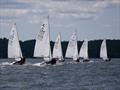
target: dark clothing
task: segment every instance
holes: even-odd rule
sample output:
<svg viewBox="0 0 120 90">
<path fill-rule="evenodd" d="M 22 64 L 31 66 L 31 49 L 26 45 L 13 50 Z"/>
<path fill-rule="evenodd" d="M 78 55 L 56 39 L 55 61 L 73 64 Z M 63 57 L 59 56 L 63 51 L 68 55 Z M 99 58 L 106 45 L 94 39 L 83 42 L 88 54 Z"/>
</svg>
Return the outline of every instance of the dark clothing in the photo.
<svg viewBox="0 0 120 90">
<path fill-rule="evenodd" d="M 107 62 L 111 61 L 110 57 L 109 59 L 104 60 Z"/>
<path fill-rule="evenodd" d="M 89 62 L 91 60 L 87 59 L 84 59 L 83 62 Z"/>
<path fill-rule="evenodd" d="M 22 58 L 20 59 L 22 60 L 14 62 L 13 64 L 16 65 L 23 65 L 25 62 L 26 61 L 24 57 Z"/>
<path fill-rule="evenodd" d="M 80 62 L 79 58 L 78 60 L 77 58 L 76 62 Z"/>
<path fill-rule="evenodd" d="M 51 64 L 52 65 L 56 64 L 57 59 L 56 58 L 52 58 L 52 60 L 48 62 L 45 63 L 47 64 Z"/>
</svg>

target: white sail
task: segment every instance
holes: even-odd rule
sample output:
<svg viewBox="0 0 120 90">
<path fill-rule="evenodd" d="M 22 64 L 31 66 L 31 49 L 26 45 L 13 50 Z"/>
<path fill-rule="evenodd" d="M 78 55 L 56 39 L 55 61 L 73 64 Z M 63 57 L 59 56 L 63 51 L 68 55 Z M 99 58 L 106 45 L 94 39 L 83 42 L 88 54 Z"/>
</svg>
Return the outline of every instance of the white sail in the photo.
<svg viewBox="0 0 120 90">
<path fill-rule="evenodd" d="M 103 41 L 100 48 L 100 57 L 104 59 L 104 60 L 107 59 L 108 59 L 107 52 L 106 40 L 103 40 Z"/>
<path fill-rule="evenodd" d="M 89 41 L 85 40 L 82 45 L 80 50 L 79 57 L 84 59 L 88 59 L 88 42 Z"/>
<path fill-rule="evenodd" d="M 61 43 L 61 37 L 60 33 L 59 33 L 55 42 L 53 50 L 53 58 L 59 58 L 57 59 L 62 60 L 63 58 L 62 48 Z"/>
<path fill-rule="evenodd" d="M 66 54 L 66 56 L 64 57 L 73 58 L 73 60 L 76 60 L 78 57 L 78 52 L 77 41 L 77 37 L 76 32 L 74 32 L 71 37 L 67 47 Z"/>
<path fill-rule="evenodd" d="M 22 58 L 23 57 L 22 54 L 19 42 L 18 34 L 16 30 L 16 25 L 15 23 L 12 27 L 12 29 L 11 29 L 8 43 L 8 58 L 15 58 L 17 61 L 17 58 Z"/>
<path fill-rule="evenodd" d="M 51 52 L 50 43 L 50 39 L 49 26 L 48 20 L 44 20 L 44 21 L 41 27 L 40 31 L 37 36 L 36 39 L 35 47 L 34 52 L 34 57 L 43 57 L 46 61 L 46 59 L 49 60 L 50 60 L 51 56 Z"/>
</svg>

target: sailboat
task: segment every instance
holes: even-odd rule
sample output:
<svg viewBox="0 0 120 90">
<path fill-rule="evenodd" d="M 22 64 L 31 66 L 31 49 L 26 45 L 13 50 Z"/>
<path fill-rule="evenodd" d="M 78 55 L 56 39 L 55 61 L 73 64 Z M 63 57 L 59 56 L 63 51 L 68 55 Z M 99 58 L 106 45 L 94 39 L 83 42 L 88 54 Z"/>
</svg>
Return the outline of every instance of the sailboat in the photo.
<svg viewBox="0 0 120 90">
<path fill-rule="evenodd" d="M 42 24 L 39 32 L 37 35 L 36 40 L 34 52 L 34 57 L 39 57 L 43 58 L 45 62 L 47 62 L 51 61 L 52 58 L 51 53 L 50 40 L 49 24 L 48 20 L 46 19 L 45 19 Z"/>
<path fill-rule="evenodd" d="M 110 61 L 110 59 L 108 58 L 107 51 L 107 47 L 105 38 L 102 42 L 100 49 L 100 58 L 101 58 L 106 61 Z"/>
<path fill-rule="evenodd" d="M 79 53 L 79 57 L 83 59 L 83 62 L 87 62 L 90 61 L 88 57 L 88 42 L 89 41 L 85 40 L 82 45 Z"/>
<path fill-rule="evenodd" d="M 78 55 L 78 51 L 77 40 L 77 36 L 75 31 L 70 38 L 67 48 L 65 57 L 67 58 L 71 58 L 76 61 L 79 62 Z"/>
<path fill-rule="evenodd" d="M 58 61 L 64 61 L 63 56 L 62 48 L 61 43 L 61 34 L 59 33 L 55 42 L 53 50 L 53 58 L 57 60 Z"/>
<path fill-rule="evenodd" d="M 25 63 L 25 58 L 23 57 L 20 45 L 18 35 L 16 28 L 16 24 L 14 23 L 10 32 L 10 34 L 8 44 L 8 58 L 13 58 L 17 61 L 12 64 L 17 64 L 21 65 Z"/>
</svg>

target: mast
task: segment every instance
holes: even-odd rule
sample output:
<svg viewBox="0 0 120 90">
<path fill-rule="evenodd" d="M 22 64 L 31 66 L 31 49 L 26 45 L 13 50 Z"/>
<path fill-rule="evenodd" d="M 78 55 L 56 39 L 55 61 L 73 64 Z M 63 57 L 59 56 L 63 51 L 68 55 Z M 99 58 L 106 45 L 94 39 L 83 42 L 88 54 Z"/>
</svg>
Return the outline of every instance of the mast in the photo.
<svg viewBox="0 0 120 90">
<path fill-rule="evenodd" d="M 63 55 L 62 48 L 61 37 L 61 33 L 59 31 L 60 37 L 60 41 L 61 53 L 62 57 L 60 58 L 63 59 Z"/>
<path fill-rule="evenodd" d="M 14 23 L 16 28 L 17 38 L 18 38 L 18 42 L 19 48 L 18 46 L 19 50 L 19 53 L 21 58 L 23 58 L 22 52 L 19 40 L 20 40 L 18 35 L 16 23 Z"/>
<path fill-rule="evenodd" d="M 76 50 L 75 54 L 77 54 L 73 57 L 73 61 L 75 58 L 75 61 L 78 57 L 78 50 L 77 39 L 78 41 L 77 32 L 77 28 L 75 31 L 76 38 L 76 42 L 75 46 L 76 44 L 75 49 L 76 49 L 75 52 Z"/>
<path fill-rule="evenodd" d="M 2 33 L 1 35 L 2 30 L 0 28 L 0 37 L 2 40 Z"/>
<path fill-rule="evenodd" d="M 51 59 L 52 58 L 51 54 L 51 50 L 50 39 L 50 27 L 49 18 L 49 14 L 47 18 L 48 18 L 48 27 L 49 31 L 48 29 L 49 33 L 49 58 Z"/>
</svg>

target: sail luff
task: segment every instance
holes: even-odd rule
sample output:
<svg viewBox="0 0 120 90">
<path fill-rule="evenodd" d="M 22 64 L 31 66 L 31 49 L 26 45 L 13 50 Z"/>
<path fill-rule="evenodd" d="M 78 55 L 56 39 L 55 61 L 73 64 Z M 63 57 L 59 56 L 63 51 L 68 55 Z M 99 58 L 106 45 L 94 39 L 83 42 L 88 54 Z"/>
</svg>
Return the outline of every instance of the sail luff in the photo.
<svg viewBox="0 0 120 90">
<path fill-rule="evenodd" d="M 18 32 L 16 30 L 17 36 L 18 40 L 17 38 L 18 42 L 18 44 L 19 48 L 18 46 L 19 50 L 20 58 L 23 58 L 22 52 L 19 40 Z M 15 23 L 15 25 L 16 25 L 16 24 Z M 17 30 L 17 27 L 16 28 Z"/>
<path fill-rule="evenodd" d="M 48 18 L 48 26 L 49 38 L 49 58 L 51 61 L 52 57 L 51 51 L 50 38 L 50 26 L 49 19 L 49 15 Z"/>
<path fill-rule="evenodd" d="M 61 38 L 61 34 L 59 32 L 60 36 L 60 45 L 61 55 L 61 59 L 63 59 L 63 54 L 62 47 Z"/>
<path fill-rule="evenodd" d="M 88 59 L 88 41 L 86 41 L 86 55 L 85 59 Z"/>
</svg>

